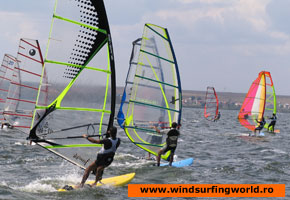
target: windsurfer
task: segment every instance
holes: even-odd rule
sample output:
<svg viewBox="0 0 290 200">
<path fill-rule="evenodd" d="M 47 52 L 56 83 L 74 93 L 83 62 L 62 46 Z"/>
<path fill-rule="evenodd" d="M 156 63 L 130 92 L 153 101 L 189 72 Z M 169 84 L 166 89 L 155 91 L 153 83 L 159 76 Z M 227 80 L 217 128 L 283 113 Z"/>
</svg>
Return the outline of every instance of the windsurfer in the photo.
<svg viewBox="0 0 290 200">
<path fill-rule="evenodd" d="M 277 118 L 275 113 L 273 113 L 272 117 L 268 118 L 272 120 L 268 126 L 268 131 L 274 132 L 274 127 L 276 123 Z"/>
<path fill-rule="evenodd" d="M 162 137 L 163 139 L 162 135 L 155 133 L 149 133 L 151 138 L 150 143 L 156 145 L 160 145 L 162 142 Z M 151 128 L 160 127 L 161 130 L 164 129 L 164 123 L 165 125 L 163 118 L 164 117 L 159 117 L 158 123 L 154 122 L 153 121 L 154 125 L 152 126 L 149 127 Z M 155 158 L 151 158 L 151 154 L 152 153 L 148 152 L 148 158 L 147 156 L 146 160 L 155 160 Z"/>
<path fill-rule="evenodd" d="M 160 133 L 164 134 L 167 133 L 166 144 L 163 148 L 158 151 L 157 162 L 157 166 L 160 166 L 160 162 L 161 154 L 163 154 L 170 150 L 171 151 L 169 165 L 170 167 L 172 164 L 174 155 L 177 145 L 178 135 L 179 137 L 180 133 L 177 129 L 178 126 L 176 122 L 173 122 L 171 126 L 171 129 L 165 129 L 161 131 L 156 127 L 155 126 L 155 130 L 159 133 Z"/>
<path fill-rule="evenodd" d="M 7 122 L 2 122 L 1 125 L 1 129 L 5 128 L 3 127 L 5 126 L 10 129 L 14 128 L 13 127 L 12 125 Z"/>
<path fill-rule="evenodd" d="M 81 182 L 77 187 L 78 188 L 83 187 L 91 171 L 95 172 L 96 177 L 95 182 L 90 186 L 95 186 L 99 180 L 100 181 L 101 181 L 104 168 L 108 167 L 113 161 L 115 153 L 121 142 L 120 138 L 117 138 L 117 128 L 113 126 L 107 132 L 109 135 L 109 137 L 104 139 L 94 139 L 85 134 L 82 136 L 90 141 L 90 142 L 99 144 L 103 144 L 103 145 L 102 149 L 98 152 L 97 157 L 97 158 L 91 165 L 87 167 L 85 171 Z"/>
<path fill-rule="evenodd" d="M 266 123 L 264 117 L 262 117 L 261 121 L 258 121 L 256 118 L 256 122 L 259 124 L 258 127 L 255 128 L 254 132 L 255 134 L 257 129 L 259 132 L 260 134 L 260 132 L 263 128 Z"/>
<path fill-rule="evenodd" d="M 219 111 L 218 114 L 215 118 L 214 121 L 215 122 L 220 119 L 221 115 Z"/>
</svg>

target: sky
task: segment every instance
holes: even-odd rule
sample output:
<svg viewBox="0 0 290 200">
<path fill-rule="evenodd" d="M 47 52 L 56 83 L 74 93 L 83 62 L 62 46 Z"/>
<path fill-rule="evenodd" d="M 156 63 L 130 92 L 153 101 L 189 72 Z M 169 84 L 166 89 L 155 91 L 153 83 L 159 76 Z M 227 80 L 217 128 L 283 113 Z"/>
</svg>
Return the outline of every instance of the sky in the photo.
<svg viewBox="0 0 290 200">
<path fill-rule="evenodd" d="M 290 95 L 290 26 L 289 22 L 290 16 L 290 0 L 104 0 L 106 8 L 112 36 L 116 68 L 117 86 L 124 86 L 133 41 L 142 36 L 143 28 L 145 23 L 152 23 L 167 28 L 174 48 L 179 68 L 183 90 L 198 90 L 205 91 L 207 86 L 214 86 L 217 92 L 236 92 L 247 93 L 251 84 L 257 77 L 259 72 L 264 70 L 271 72 L 277 95 Z M 39 39 L 44 54 L 48 36 L 53 12 L 54 0 L 10 0 L 1 2 L 0 13 L 0 55 L 7 53 L 12 55 L 16 54 L 20 37 Z"/>
</svg>

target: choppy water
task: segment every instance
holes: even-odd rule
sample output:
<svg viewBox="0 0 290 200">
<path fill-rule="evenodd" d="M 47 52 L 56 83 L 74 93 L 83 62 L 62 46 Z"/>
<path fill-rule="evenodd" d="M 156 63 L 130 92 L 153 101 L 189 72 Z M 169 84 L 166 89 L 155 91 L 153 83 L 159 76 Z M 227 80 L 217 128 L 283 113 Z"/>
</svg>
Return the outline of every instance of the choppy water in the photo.
<svg viewBox="0 0 290 200">
<path fill-rule="evenodd" d="M 194 164 L 186 168 L 153 167 L 151 162 L 138 159 L 138 157 L 144 157 L 145 153 L 130 142 L 121 129 L 119 129 L 119 135 L 123 141 L 118 151 L 114 162 L 105 172 L 104 176 L 114 176 L 132 172 L 136 172 L 136 176 L 131 183 L 146 184 L 150 183 L 213 184 L 229 184 L 233 183 L 242 184 L 269 184 L 273 183 L 286 184 L 286 199 L 290 199 L 290 194 L 288 194 L 290 178 L 289 122 L 290 114 L 279 113 L 276 127 L 282 131 L 278 135 L 268 135 L 262 140 L 242 138 L 237 136 L 249 132 L 240 125 L 237 119 L 237 111 L 221 110 L 221 120 L 215 123 L 206 121 L 203 117 L 203 109 L 183 109 L 181 136 L 176 153 L 179 159 L 194 157 Z M 53 154 L 37 146 L 28 145 L 23 134 L 11 130 L 0 132 L 0 199 L 105 199 L 127 199 L 127 187 L 87 189 L 64 193 L 55 192 L 57 189 L 68 183 L 75 183 L 80 182 L 83 171 L 59 158 Z M 196 198 L 200 199 L 210 199 L 208 198 Z"/>
</svg>

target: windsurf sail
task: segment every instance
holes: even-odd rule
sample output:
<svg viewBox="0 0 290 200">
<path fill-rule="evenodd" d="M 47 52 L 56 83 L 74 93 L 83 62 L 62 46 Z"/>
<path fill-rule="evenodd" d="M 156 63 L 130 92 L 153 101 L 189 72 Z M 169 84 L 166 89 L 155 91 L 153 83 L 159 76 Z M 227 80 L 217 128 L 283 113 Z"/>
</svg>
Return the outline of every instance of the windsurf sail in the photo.
<svg viewBox="0 0 290 200">
<path fill-rule="evenodd" d="M 258 77 L 252 84 L 246 96 L 240 111 L 238 118 L 241 125 L 253 131 L 257 125 L 257 120 L 260 121 L 264 115 L 264 114 L 269 112 L 276 113 L 276 97 L 273 83 L 272 78 L 270 72 L 263 71 L 259 73 Z"/>
<path fill-rule="evenodd" d="M 8 94 L 6 104 L 5 102 L 4 116 L 11 125 L 24 133 L 29 134 L 30 130 L 31 123 L 36 102 L 41 75 L 42 74 L 43 60 L 38 40 L 29 39 L 21 38 L 19 44 L 17 56 L 17 61 L 19 62 L 15 66 L 14 72 L 11 80 Z"/>
<path fill-rule="evenodd" d="M 44 61 L 44 66 L 40 83 L 36 105 L 34 110 L 29 139 L 66 160 L 84 169 L 96 158 L 96 153 L 101 145 L 91 143 L 82 137 L 83 133 L 93 137 L 101 138 L 108 128 L 113 125 L 115 105 L 115 94 L 116 90 L 115 79 L 115 69 L 113 51 L 110 31 L 104 4 L 103 0 L 86 0 L 82 1 L 76 0 L 64 0 L 58 1 L 56 0 L 50 33 Z M 47 90 L 47 103 L 41 99 L 46 98 L 43 92 Z M 48 79 L 45 82 L 45 71 Z"/>
<path fill-rule="evenodd" d="M 217 118 L 219 110 L 219 108 L 218 104 L 219 104 L 217 95 L 215 90 L 214 87 L 207 87 L 207 90 L 205 99 L 204 116 L 207 120 L 211 121 L 215 121 Z"/>
<path fill-rule="evenodd" d="M 126 83 L 118 115 L 118 124 L 123 127 L 128 137 L 134 144 L 148 152 L 156 155 L 165 142 L 166 135 L 158 134 L 154 128 L 154 125 L 160 129 L 168 129 L 173 121 L 180 125 L 182 108 L 182 97 L 181 86 L 178 67 L 172 44 L 167 29 L 153 24 L 145 24 L 142 38 L 134 41 L 130 61 L 130 65 L 127 76 Z M 170 152 L 162 156 L 163 159 L 168 159 Z"/>
<path fill-rule="evenodd" d="M 0 120 L 2 122 L 6 121 L 3 115 L 3 110 L 4 112 L 5 105 L 7 98 L 10 84 L 14 70 L 15 65 L 17 65 L 17 60 L 15 57 L 8 54 L 5 54 L 0 68 L 0 115 L 1 113 Z"/>
</svg>

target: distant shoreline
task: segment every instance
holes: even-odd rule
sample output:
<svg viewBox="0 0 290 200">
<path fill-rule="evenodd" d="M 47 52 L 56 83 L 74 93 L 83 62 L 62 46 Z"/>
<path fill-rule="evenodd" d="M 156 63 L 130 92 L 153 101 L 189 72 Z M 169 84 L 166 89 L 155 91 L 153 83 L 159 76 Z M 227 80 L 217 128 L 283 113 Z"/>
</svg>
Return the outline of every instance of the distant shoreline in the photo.
<svg viewBox="0 0 290 200">
<path fill-rule="evenodd" d="M 219 100 L 220 106 L 220 110 L 239 110 L 243 102 L 246 95 L 246 93 L 221 92 L 217 92 L 217 95 Z M 186 90 L 182 90 L 183 107 L 188 108 L 203 108 L 204 106 L 204 101 L 206 93 L 206 91 Z M 290 96 L 282 95 L 276 95 L 277 108 L 277 112 L 286 113 L 290 113 Z M 123 91 L 123 87 L 117 87 L 117 101 L 115 102 L 119 103 L 120 102 Z"/>
</svg>

